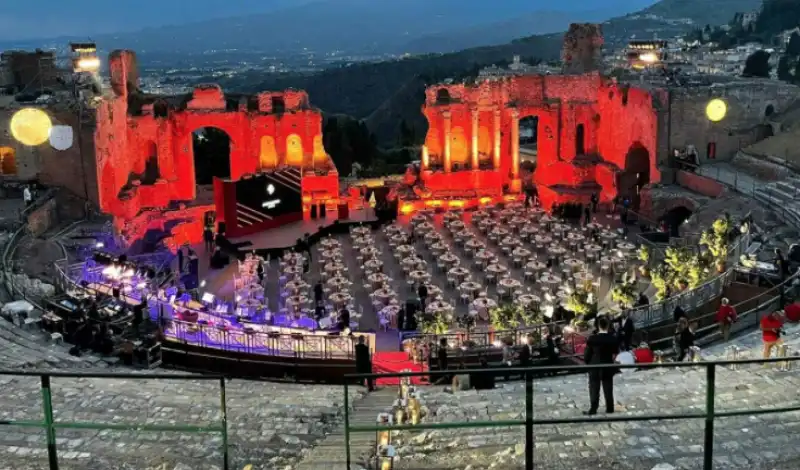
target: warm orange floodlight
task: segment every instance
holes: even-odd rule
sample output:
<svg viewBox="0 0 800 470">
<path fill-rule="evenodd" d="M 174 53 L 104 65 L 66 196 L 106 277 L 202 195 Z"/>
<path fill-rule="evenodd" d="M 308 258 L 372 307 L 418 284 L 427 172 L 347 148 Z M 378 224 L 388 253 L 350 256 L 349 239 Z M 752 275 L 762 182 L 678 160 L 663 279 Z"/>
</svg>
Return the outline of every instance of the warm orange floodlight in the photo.
<svg viewBox="0 0 800 470">
<path fill-rule="evenodd" d="M 53 124 L 51 119 L 45 111 L 37 108 L 23 108 L 16 112 L 12 117 L 10 124 L 10 130 L 13 137 L 22 144 L 28 146 L 38 146 L 48 141 Z"/>
</svg>

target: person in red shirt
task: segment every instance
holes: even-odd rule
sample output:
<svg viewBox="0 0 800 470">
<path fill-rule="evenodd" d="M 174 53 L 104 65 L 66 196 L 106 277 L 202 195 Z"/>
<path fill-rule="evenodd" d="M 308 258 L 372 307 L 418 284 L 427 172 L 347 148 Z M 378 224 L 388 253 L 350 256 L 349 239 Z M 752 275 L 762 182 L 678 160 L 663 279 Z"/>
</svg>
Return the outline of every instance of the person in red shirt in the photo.
<svg viewBox="0 0 800 470">
<path fill-rule="evenodd" d="M 734 307 L 729 304 L 729 300 L 726 298 L 721 299 L 721 305 L 716 316 L 716 320 L 720 327 L 720 331 L 724 342 L 729 341 L 730 332 L 732 323 L 737 320 L 737 315 Z"/>
<path fill-rule="evenodd" d="M 636 364 L 647 364 L 652 363 L 656 360 L 653 352 L 649 346 L 645 341 L 645 337 L 638 330 L 634 335 L 633 342 L 636 346 L 632 351 Z"/>
<path fill-rule="evenodd" d="M 763 354 L 763 358 L 768 359 L 770 356 L 773 348 L 782 344 L 782 340 L 780 339 L 781 329 L 783 325 L 783 319 L 780 312 L 775 311 L 761 319 L 761 327 L 764 347 Z"/>
</svg>

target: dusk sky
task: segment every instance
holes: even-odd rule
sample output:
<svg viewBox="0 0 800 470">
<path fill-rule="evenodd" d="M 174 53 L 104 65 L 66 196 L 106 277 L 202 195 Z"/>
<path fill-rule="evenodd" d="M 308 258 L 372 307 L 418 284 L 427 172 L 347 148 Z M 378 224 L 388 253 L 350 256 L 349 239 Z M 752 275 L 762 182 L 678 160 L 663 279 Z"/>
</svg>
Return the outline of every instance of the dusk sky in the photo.
<svg viewBox="0 0 800 470">
<path fill-rule="evenodd" d="M 320 1 L 341 2 L 366 1 L 361 0 L 117 0 L 4 0 L 0 14 L 0 41 L 48 38 L 67 35 L 86 36 L 97 34 L 139 30 L 148 27 L 187 23 L 209 19 L 268 12 L 275 9 L 292 7 Z M 578 11 L 595 9 L 602 6 L 591 0 L 562 0 L 556 3 L 543 0 L 462 0 L 461 4 L 469 8 L 471 3 L 478 10 L 491 6 L 495 10 L 507 9 L 509 17 L 518 12 L 540 10 Z M 603 8 L 626 6 L 641 7 L 656 0 L 608 0 L 602 4 Z M 402 2 L 407 0 L 368 0 L 376 2 Z"/>
</svg>

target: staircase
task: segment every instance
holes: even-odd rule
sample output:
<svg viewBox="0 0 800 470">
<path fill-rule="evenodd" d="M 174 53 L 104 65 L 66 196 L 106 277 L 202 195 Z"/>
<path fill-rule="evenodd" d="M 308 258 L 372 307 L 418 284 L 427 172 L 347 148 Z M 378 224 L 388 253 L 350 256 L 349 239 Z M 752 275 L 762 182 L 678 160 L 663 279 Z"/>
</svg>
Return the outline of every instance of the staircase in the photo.
<svg viewBox="0 0 800 470">
<path fill-rule="evenodd" d="M 800 178 L 790 177 L 782 181 L 765 184 L 754 190 L 754 194 L 755 198 L 770 207 L 791 225 L 800 226 Z"/>
<path fill-rule="evenodd" d="M 372 468 L 372 458 L 375 452 L 375 433 L 350 433 L 351 468 L 347 469 L 344 430 L 344 422 L 340 427 L 327 436 L 316 446 L 310 449 L 301 462 L 296 465 L 295 470 L 359 470 Z M 376 424 L 378 414 L 389 412 L 394 401 L 397 397 L 397 387 L 390 386 L 378 390 L 367 395 L 356 403 L 350 413 L 350 426 L 371 426 Z"/>
</svg>

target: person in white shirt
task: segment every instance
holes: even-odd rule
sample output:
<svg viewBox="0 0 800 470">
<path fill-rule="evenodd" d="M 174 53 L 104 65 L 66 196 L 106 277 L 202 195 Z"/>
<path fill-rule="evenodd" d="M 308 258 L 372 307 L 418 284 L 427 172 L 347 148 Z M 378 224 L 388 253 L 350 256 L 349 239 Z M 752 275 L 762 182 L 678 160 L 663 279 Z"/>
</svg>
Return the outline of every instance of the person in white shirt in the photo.
<svg viewBox="0 0 800 470">
<path fill-rule="evenodd" d="M 31 190 L 29 186 L 26 186 L 23 191 L 23 197 L 26 208 L 32 204 L 32 194 Z"/>
</svg>

